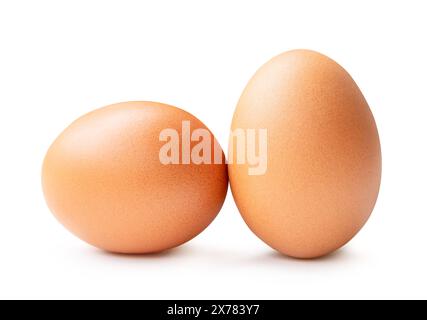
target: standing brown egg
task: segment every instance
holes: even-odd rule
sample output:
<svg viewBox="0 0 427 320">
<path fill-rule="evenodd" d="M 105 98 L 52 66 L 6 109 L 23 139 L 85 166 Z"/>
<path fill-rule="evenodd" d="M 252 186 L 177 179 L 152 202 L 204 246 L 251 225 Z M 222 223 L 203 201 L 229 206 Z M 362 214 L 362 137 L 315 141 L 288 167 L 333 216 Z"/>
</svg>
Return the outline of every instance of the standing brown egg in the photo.
<svg viewBox="0 0 427 320">
<path fill-rule="evenodd" d="M 270 246 L 287 255 L 299 258 L 312 258 L 322 256 L 336 250 L 351 240 L 367 221 L 374 207 L 378 195 L 381 176 L 381 155 L 379 138 L 376 125 L 370 109 L 356 83 L 344 69 L 328 57 L 312 51 L 296 50 L 277 56 L 262 67 L 251 80 L 244 91 L 236 109 L 232 125 L 233 130 L 229 171 L 232 191 L 239 210 L 251 230 Z M 258 140 L 246 138 L 247 155 L 252 155 L 251 151 L 265 152 L 264 168 L 253 170 L 262 163 L 237 162 L 239 144 L 242 151 L 242 139 L 234 139 L 238 131 L 247 133 L 251 130 L 258 134 Z M 262 131 L 266 133 L 266 147 L 261 148 Z"/>
<path fill-rule="evenodd" d="M 223 159 L 222 151 L 215 142 L 214 137 L 198 119 L 183 110 L 163 104 L 150 102 L 129 102 L 109 106 L 93 112 L 77 120 L 61 134 L 48 151 L 43 168 L 43 188 L 48 205 L 59 221 L 73 233 L 90 244 L 109 251 L 121 253 L 152 253 L 175 247 L 188 241 L 204 230 L 218 214 L 225 198 L 228 186 L 227 168 L 225 164 L 213 161 L 200 163 L 200 155 L 206 156 L 198 146 L 202 136 L 208 140 L 208 147 L 217 152 L 216 157 Z M 191 153 L 193 149 L 197 150 L 193 158 Z"/>
</svg>

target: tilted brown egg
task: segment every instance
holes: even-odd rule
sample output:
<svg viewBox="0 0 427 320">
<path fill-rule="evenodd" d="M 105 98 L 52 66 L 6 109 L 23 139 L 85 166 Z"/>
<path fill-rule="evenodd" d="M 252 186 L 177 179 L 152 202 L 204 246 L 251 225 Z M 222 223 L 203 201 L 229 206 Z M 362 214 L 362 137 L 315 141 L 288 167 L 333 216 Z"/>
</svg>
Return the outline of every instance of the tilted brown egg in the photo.
<svg viewBox="0 0 427 320">
<path fill-rule="evenodd" d="M 236 109 L 232 124 L 233 132 L 255 130 L 257 140 L 246 138 L 247 152 L 262 150 L 263 129 L 266 134 L 265 165 L 260 161 L 237 162 L 237 138 L 232 134 L 230 150 L 234 150 L 230 157 L 229 172 L 231 187 L 237 205 L 246 223 L 256 235 L 273 248 L 289 256 L 300 258 L 312 258 L 325 255 L 341 247 L 354 237 L 367 221 L 374 207 L 379 191 L 381 176 L 381 149 L 376 124 L 367 102 L 351 76 L 338 64 L 326 56 L 307 50 L 295 50 L 277 56 L 263 66 L 250 81 L 243 93 Z"/>
<path fill-rule="evenodd" d="M 154 102 L 129 102 L 109 106 L 92 112 L 77 120 L 61 134 L 48 151 L 43 168 L 43 187 L 47 203 L 58 220 L 73 233 L 90 244 L 109 251 L 121 253 L 152 253 L 175 247 L 188 241 L 204 230 L 217 215 L 224 201 L 228 186 L 227 166 L 223 161 L 213 161 L 223 157 L 223 152 L 205 125 L 192 115 L 178 108 Z M 200 156 L 206 156 L 203 149 L 197 147 L 202 140 L 209 143 L 212 161 L 200 162 Z"/>
</svg>

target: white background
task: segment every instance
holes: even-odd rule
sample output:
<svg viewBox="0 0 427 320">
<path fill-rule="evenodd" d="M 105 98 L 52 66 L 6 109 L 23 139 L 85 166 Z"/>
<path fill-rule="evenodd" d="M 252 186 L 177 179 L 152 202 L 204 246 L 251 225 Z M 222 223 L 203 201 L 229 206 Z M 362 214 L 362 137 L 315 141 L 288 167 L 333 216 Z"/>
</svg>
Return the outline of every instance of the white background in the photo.
<svg viewBox="0 0 427 320">
<path fill-rule="evenodd" d="M 85 0 L 63 1 L 0 1 L 0 298 L 173 298 L 272 299 L 301 298 L 427 298 L 427 187 L 427 8 L 424 1 L 252 1 L 246 0 L 182 1 L 89 1 Z M 230 194 L 220 215 L 204 233 L 183 247 L 160 255 L 130 257 L 104 253 L 87 245 L 68 233 L 52 216 L 45 205 L 40 185 L 40 169 L 45 152 L 55 137 L 74 119 L 95 108 L 116 102 L 132 100 L 152 100 L 176 105 L 194 114 L 208 125 L 225 147 L 234 107 L 247 81 L 262 64 L 279 53 L 293 48 L 310 48 L 331 56 L 347 69 L 359 85 L 368 101 L 376 118 L 382 141 L 384 165 L 382 190 L 372 218 L 359 235 L 344 249 L 326 258 L 312 261 L 298 261 L 278 255 L 256 238 L 247 228 L 240 217 Z"/>
</svg>

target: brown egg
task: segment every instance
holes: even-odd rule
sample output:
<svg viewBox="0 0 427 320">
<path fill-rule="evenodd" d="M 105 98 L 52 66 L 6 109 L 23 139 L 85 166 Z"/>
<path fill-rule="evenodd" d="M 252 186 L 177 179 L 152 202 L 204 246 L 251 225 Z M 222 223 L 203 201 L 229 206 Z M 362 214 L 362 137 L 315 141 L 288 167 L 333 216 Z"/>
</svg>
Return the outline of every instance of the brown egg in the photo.
<svg viewBox="0 0 427 320">
<path fill-rule="evenodd" d="M 300 258 L 312 258 L 325 255 L 339 248 L 351 240 L 367 221 L 374 207 L 379 191 L 381 175 L 381 153 L 378 133 L 372 113 L 356 83 L 344 69 L 328 57 L 312 51 L 296 50 L 277 56 L 262 67 L 251 80 L 244 91 L 236 109 L 232 125 L 231 145 L 229 172 L 233 195 L 244 220 L 256 235 L 273 248 L 289 256 Z M 244 151 L 245 139 L 238 141 L 236 132 L 246 133 L 246 156 L 241 156 L 240 161 L 234 159 Z M 249 134 L 253 130 L 256 141 Z"/>
<path fill-rule="evenodd" d="M 188 241 L 199 234 L 213 221 L 223 204 L 228 186 L 227 166 L 223 162 L 217 165 L 214 161 L 195 164 L 206 150 L 197 147 L 203 139 L 193 132 L 205 132 L 204 143 L 211 139 L 209 146 L 217 158 L 224 158 L 222 151 L 205 125 L 192 115 L 178 108 L 154 102 L 129 102 L 109 106 L 85 115 L 69 126 L 52 145 L 45 158 L 42 177 L 44 193 L 49 207 L 59 221 L 74 234 L 94 246 L 117 253 L 152 253 L 175 247 Z M 188 136 L 189 129 L 194 136 Z"/>
</svg>

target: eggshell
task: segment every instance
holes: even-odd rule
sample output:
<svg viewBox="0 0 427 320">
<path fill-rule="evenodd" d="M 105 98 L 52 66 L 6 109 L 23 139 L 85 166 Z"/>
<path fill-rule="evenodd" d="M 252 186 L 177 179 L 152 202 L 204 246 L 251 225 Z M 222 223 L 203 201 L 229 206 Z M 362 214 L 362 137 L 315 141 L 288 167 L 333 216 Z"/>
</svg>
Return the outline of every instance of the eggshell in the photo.
<svg viewBox="0 0 427 320">
<path fill-rule="evenodd" d="M 287 255 L 298 258 L 313 258 L 325 255 L 339 248 L 351 240 L 367 221 L 374 207 L 379 191 L 381 176 L 381 149 L 376 124 L 368 104 L 355 82 L 345 70 L 330 58 L 315 52 L 306 50 L 295 50 L 277 56 L 262 67 L 249 82 L 242 95 L 235 112 L 231 129 L 268 129 L 268 165 L 265 175 L 248 175 L 249 164 L 229 163 L 229 173 L 232 192 L 242 216 L 252 231 L 271 247 Z"/>
<path fill-rule="evenodd" d="M 218 214 L 225 198 L 228 186 L 227 164 L 177 164 L 163 165 L 159 159 L 159 150 L 166 143 L 159 140 L 160 131 L 168 128 L 175 129 L 182 136 L 182 121 L 190 121 L 191 129 L 208 128 L 192 115 L 180 109 L 159 103 L 147 102 L 129 102 L 109 106 L 90 113 L 77 120 L 62 133 L 50 148 L 44 161 L 42 179 L 46 200 L 51 210 L 59 221 L 75 235 L 94 246 L 117 253 L 152 253 L 175 247 L 188 241 L 204 230 Z"/>
</svg>

